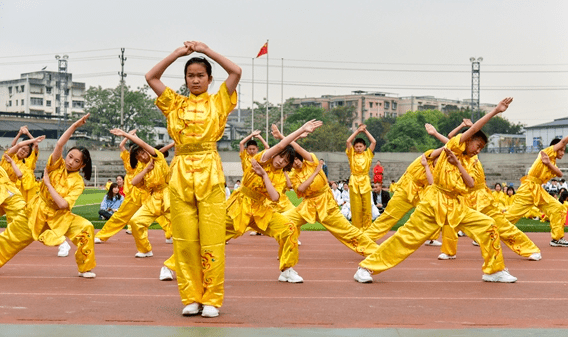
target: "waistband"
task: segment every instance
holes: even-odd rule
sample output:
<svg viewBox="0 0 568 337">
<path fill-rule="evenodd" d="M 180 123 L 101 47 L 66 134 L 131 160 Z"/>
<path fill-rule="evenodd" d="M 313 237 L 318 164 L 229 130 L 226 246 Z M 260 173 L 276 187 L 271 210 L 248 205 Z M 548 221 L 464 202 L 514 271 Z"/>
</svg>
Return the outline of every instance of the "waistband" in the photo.
<svg viewBox="0 0 568 337">
<path fill-rule="evenodd" d="M 59 209 L 59 208 L 55 202 L 51 199 L 46 199 L 42 193 L 39 193 L 40 198 L 43 200 L 46 205 L 56 210 Z"/>
<path fill-rule="evenodd" d="M 165 183 L 151 188 L 146 189 L 151 193 L 155 193 L 161 191 L 169 186 Z"/>
<path fill-rule="evenodd" d="M 480 184 L 476 184 L 472 189 L 471 187 L 470 191 L 475 191 L 479 190 L 484 189 L 486 188 L 486 184 L 484 183 Z"/>
<path fill-rule="evenodd" d="M 324 194 L 329 191 L 331 192 L 331 188 L 328 186 L 324 186 L 323 188 L 311 194 L 306 196 L 305 198 L 313 198 L 318 197 Z"/>
<path fill-rule="evenodd" d="M 461 194 L 453 190 L 448 190 L 436 184 L 432 185 L 434 187 L 439 191 L 448 196 L 452 198 L 456 198 L 461 195 Z"/>
<path fill-rule="evenodd" d="M 203 142 L 199 143 L 194 143 L 178 145 L 175 146 L 175 156 L 186 155 L 197 154 L 211 152 L 216 152 L 217 150 L 216 142 Z"/>
<path fill-rule="evenodd" d="M 527 180 L 538 184 L 541 185 L 544 183 L 542 180 L 536 177 L 530 176 L 528 175 L 521 178 L 521 182 L 525 180 Z"/>
<path fill-rule="evenodd" d="M 254 200 L 263 202 L 266 198 L 264 195 L 249 188 L 243 185 L 241 185 L 241 187 L 239 189 L 244 195 Z"/>
</svg>

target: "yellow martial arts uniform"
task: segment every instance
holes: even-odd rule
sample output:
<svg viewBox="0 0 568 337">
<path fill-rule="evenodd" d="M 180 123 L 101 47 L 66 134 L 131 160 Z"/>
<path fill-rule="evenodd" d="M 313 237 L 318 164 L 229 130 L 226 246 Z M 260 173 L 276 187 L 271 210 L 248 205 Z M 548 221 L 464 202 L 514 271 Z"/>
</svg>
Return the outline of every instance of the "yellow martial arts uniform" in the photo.
<svg viewBox="0 0 568 337">
<path fill-rule="evenodd" d="M 501 241 L 507 245 L 514 252 L 521 256 L 527 257 L 534 253 L 540 252 L 540 250 L 525 233 L 521 231 L 507 220 L 502 212 L 498 207 L 498 203 L 493 197 L 492 193 L 486 185 L 486 177 L 481 163 L 476 156 L 470 161 L 471 165 L 466 168 L 468 172 L 475 182 L 475 186 L 470 191 L 466 198 L 468 206 L 492 218 L 498 230 Z M 456 255 L 457 247 L 457 235 L 454 229 L 449 226 L 445 226 L 443 232 L 443 243 L 441 247 L 441 252 L 450 255 Z"/>
<path fill-rule="evenodd" d="M 298 263 L 298 229 L 285 217 L 270 207 L 270 199 L 262 177 L 255 173 L 251 167 L 244 173 L 241 187 L 233 192 L 227 203 L 226 228 L 226 241 L 241 236 L 249 227 L 256 231 L 274 238 L 279 244 L 279 248 L 282 253 L 280 257 L 280 271 L 292 267 Z M 276 191 L 282 191 L 286 184 L 286 179 L 283 171 L 273 167 L 271 158 L 262 163 L 261 159 L 266 150 L 262 150 L 253 157 L 265 170 Z"/>
<path fill-rule="evenodd" d="M 0 235 L 0 268 L 20 251 L 26 247 L 34 241 L 32 235 L 25 212 L 26 203 L 18 189 L 9 177 L 6 171 L 0 166 L 0 214 L 6 214 L 7 219 L 10 219 L 5 230 Z"/>
<path fill-rule="evenodd" d="M 241 161 L 241 165 L 243 173 L 251 166 L 251 157 L 246 150 L 244 150 L 239 153 L 239 154 Z"/>
<path fill-rule="evenodd" d="M 149 198 L 149 192 L 133 186 L 131 182 L 133 177 L 143 169 L 143 165 L 139 161 L 137 168 L 133 169 L 130 165 L 130 155 L 129 151 L 121 151 L 120 156 L 123 161 L 124 167 L 126 171 L 126 175 L 124 179 L 124 187 L 125 199 L 117 211 L 110 218 L 96 235 L 101 241 L 106 241 L 119 232 L 128 224 L 134 214 L 139 210 L 142 205 L 142 200 L 145 200 Z"/>
<path fill-rule="evenodd" d="M 168 187 L 168 182 L 170 179 L 170 171 L 169 166 L 162 152 L 155 150 L 155 156 L 152 156 L 154 168 L 145 174 L 143 180 L 137 187 L 148 192 L 150 196 L 142 200 L 142 205 L 131 218 L 129 222 L 138 252 L 145 253 L 152 251 L 152 247 L 148 239 L 148 228 L 159 216 L 164 216 L 166 220 L 166 227 L 170 226 L 170 195 Z M 165 227 L 164 231 L 169 230 Z"/>
<path fill-rule="evenodd" d="M 479 243 L 484 261 L 482 269 L 485 274 L 492 274 L 505 268 L 497 229 L 492 219 L 468 207 L 465 200 L 464 196 L 468 191 L 458 167 L 449 163 L 446 153 L 442 152 L 434 169 L 434 184 L 426 189 L 423 197 L 409 219 L 396 233 L 381 244 L 376 252 L 365 259 L 358 265 L 375 273 L 381 272 L 396 266 L 416 250 L 437 230 L 444 225 L 455 227 L 460 230 Z M 461 133 L 448 141 L 445 147 L 452 151 L 460 161 L 464 162 L 465 142 L 461 143 Z"/>
<path fill-rule="evenodd" d="M 497 204 L 499 209 L 501 210 L 505 209 L 505 200 L 506 196 L 504 192 L 500 191 L 491 191 L 492 195 Z"/>
<path fill-rule="evenodd" d="M 549 194 L 549 193 L 541 186 L 556 175 L 547 166 L 543 164 L 540 153 L 531 167 L 527 175 L 521 179 L 521 184 L 515 195 L 513 203 L 507 211 L 506 216 L 507 220 L 514 224 L 528 212 L 526 211 L 534 205 L 550 219 L 551 233 L 552 240 L 558 240 L 564 237 L 564 225 L 566 218 L 566 208 L 562 206 L 559 201 Z M 554 150 L 554 145 L 541 150 L 548 155 L 551 164 L 556 165 L 557 154 Z"/>
<path fill-rule="evenodd" d="M 79 272 L 91 271 L 96 265 L 94 249 L 94 228 L 91 222 L 70 212 L 77 199 L 82 193 L 84 189 L 83 177 L 77 172 L 67 172 L 65 165 L 65 159 L 61 157 L 53 163 L 51 154 L 46 167 L 52 186 L 56 191 L 68 204 L 68 209 L 59 209 L 53 200 L 47 188 L 43 182 L 40 186 L 39 194 L 33 197 L 26 207 L 26 212 L 33 239 L 39 241 L 48 246 L 57 246 L 63 243 L 67 236 L 77 247 L 75 257 Z"/>
<path fill-rule="evenodd" d="M 349 147 L 346 151 L 350 166 L 351 174 L 349 181 L 349 189 L 350 203 L 352 218 L 352 225 L 364 231 L 372 224 L 371 192 L 371 187 L 369 173 L 371 167 L 373 156 L 373 152 L 368 148 L 362 153 L 356 153 L 353 147 Z"/>
<path fill-rule="evenodd" d="M 417 206 L 425 189 L 429 184 L 426 175 L 426 171 L 421 162 L 423 156 L 418 156 L 407 168 L 405 172 L 397 182 L 391 185 L 391 188 L 394 193 L 385 210 L 372 224 L 364 233 L 375 242 L 388 233 L 406 213 Z M 424 153 L 427 159 L 430 171 L 433 172 L 433 160 L 430 156 L 434 150 L 429 150 Z M 427 240 L 436 240 L 439 236 L 440 230 L 438 230 Z"/>
<path fill-rule="evenodd" d="M 188 97 L 182 96 L 167 88 L 155 102 L 167 118 L 168 132 L 175 142 L 176 155 L 171 164 L 171 179 L 169 183 L 171 206 L 171 218 L 177 279 L 182 303 L 186 305 L 196 302 L 217 307 L 222 305 L 224 295 L 225 237 L 225 221 L 226 207 L 224 186 L 225 182 L 222 165 L 215 143 L 222 138 L 229 113 L 233 110 L 237 102 L 236 91 L 229 95 L 225 82 L 217 94 L 211 95 L 206 92 L 197 96 L 192 94 Z"/>
<path fill-rule="evenodd" d="M 315 154 L 311 153 L 312 161 L 304 160 L 301 170 L 293 169 L 290 178 L 295 191 L 299 197 L 303 198 L 302 202 L 295 208 L 291 209 L 284 214 L 299 230 L 301 226 L 307 223 L 311 223 L 319 222 L 336 238 L 342 243 L 355 252 L 364 256 L 368 256 L 378 249 L 378 245 L 368 237 L 363 234 L 361 230 L 355 227 L 342 215 L 330 189 L 327 178 L 323 170 L 320 170 L 310 186 L 302 193 L 298 191 L 298 187 L 311 176 L 319 164 L 319 162 Z"/>
<path fill-rule="evenodd" d="M 10 156 L 22 174 L 22 178 L 18 178 L 9 162 L 7 162 L 3 155 L 0 162 L 0 166 L 7 172 L 10 179 L 17 187 L 20 191 L 25 201 L 29 202 L 32 198 L 38 192 L 34 173 L 34 169 L 31 168 L 35 158 L 38 158 L 33 150 L 29 157 L 23 160 L 19 159 L 16 153 L 15 153 Z"/>
<path fill-rule="evenodd" d="M 295 208 L 295 207 L 290 200 L 286 193 L 288 189 L 285 185 L 284 187 L 280 192 L 279 190 L 280 197 L 278 201 L 276 202 L 271 202 L 270 206 L 278 213 L 282 214 L 290 210 Z"/>
</svg>

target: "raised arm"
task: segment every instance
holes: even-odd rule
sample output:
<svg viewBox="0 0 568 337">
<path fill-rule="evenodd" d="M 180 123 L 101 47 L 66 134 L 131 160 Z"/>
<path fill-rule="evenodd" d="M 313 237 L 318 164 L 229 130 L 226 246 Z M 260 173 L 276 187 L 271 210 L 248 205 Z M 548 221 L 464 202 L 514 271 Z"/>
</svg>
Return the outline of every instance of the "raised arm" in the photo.
<svg viewBox="0 0 568 337">
<path fill-rule="evenodd" d="M 236 89 L 241 77 L 242 69 L 237 65 L 225 57 L 214 51 L 202 42 L 196 41 L 192 41 L 189 43 L 193 43 L 193 47 L 196 52 L 202 53 L 206 55 L 216 62 L 228 73 L 228 77 L 225 81 L 229 95 L 231 95 Z"/>
<path fill-rule="evenodd" d="M 434 126 L 428 123 L 426 123 L 425 126 L 425 128 L 428 134 L 435 137 L 436 138 L 444 144 L 446 144 L 449 140 L 449 139 L 438 132 Z"/>
<path fill-rule="evenodd" d="M 474 187 L 475 183 L 474 179 L 470 176 L 466 169 L 465 169 L 452 151 L 444 147 L 443 149 L 445 152 L 448 158 L 448 162 L 451 164 L 455 165 L 459 170 L 462 176 L 462 178 L 467 187 L 470 188 Z"/>
<path fill-rule="evenodd" d="M 140 184 L 143 182 L 144 178 L 144 177 L 148 172 L 152 171 L 154 167 L 154 162 L 152 158 L 149 163 L 145 166 L 143 170 L 135 176 L 133 178 L 131 182 L 133 186 L 140 187 Z"/>
<path fill-rule="evenodd" d="M 161 96 L 166 87 L 164 83 L 161 80 L 162 75 L 168 67 L 180 57 L 189 55 L 194 52 L 193 45 L 188 42 L 184 42 L 183 46 L 176 49 L 170 54 L 152 68 L 145 76 L 147 82 L 151 89 L 155 92 L 157 96 Z"/>
<path fill-rule="evenodd" d="M 565 136 L 565 137 L 561 139 L 561 141 L 554 145 L 554 151 L 559 151 L 557 150 L 565 149 L 567 144 L 568 144 L 568 136 Z"/>
<path fill-rule="evenodd" d="M 312 157 L 309 152 L 302 148 L 296 141 L 292 141 L 290 144 L 292 145 L 295 151 L 301 155 L 304 159 L 305 160 L 311 162 L 313 161 Z M 272 134 L 275 139 L 277 139 L 282 140 L 284 137 L 279 130 L 275 124 L 272 124 L 271 129 Z M 307 136 L 307 133 L 303 133 L 299 138 L 304 138 L 301 136 Z"/>
<path fill-rule="evenodd" d="M 323 166 L 323 165 L 320 161 L 317 167 L 311 175 L 303 182 L 298 186 L 298 192 L 303 193 L 307 190 L 312 183 L 315 178 L 321 170 Z"/>
<path fill-rule="evenodd" d="M 251 160 L 251 166 L 253 170 L 257 175 L 261 176 L 265 185 L 267 191 L 272 202 L 273 201 L 278 201 L 280 196 L 278 192 L 274 187 L 267 173 L 266 172 L 258 162 L 253 158 Z"/>
<path fill-rule="evenodd" d="M 6 151 L 6 154 L 11 155 L 15 154 L 21 147 L 27 146 L 30 144 L 38 145 L 37 144 L 45 139 L 45 134 L 41 136 L 36 138 L 29 139 L 25 141 L 20 142 Z"/>
<path fill-rule="evenodd" d="M 261 159 L 263 163 L 264 162 L 281 152 L 285 147 L 304 133 L 308 134 L 313 132 L 317 128 L 322 125 L 322 121 L 310 120 L 301 127 L 287 136 L 286 136 L 276 145 L 265 151 Z"/>
<path fill-rule="evenodd" d="M 265 150 L 266 150 L 270 148 L 269 144 L 267 143 L 261 135 L 260 132 L 259 135 L 255 138 L 258 138 L 263 145 Z"/>
<path fill-rule="evenodd" d="M 376 146 L 376 142 L 377 143 L 375 139 L 371 134 L 366 128 L 366 125 L 363 124 L 363 131 L 369 140 L 370 142 L 369 147 L 368 147 L 371 151 L 373 153 Z"/>
<path fill-rule="evenodd" d="M 469 127 L 473 126 L 473 124 L 470 119 L 463 119 L 462 123 L 455 128 L 448 134 L 448 138 L 452 138 L 457 134 L 458 134 L 460 130 L 464 127 Z"/>
<path fill-rule="evenodd" d="M 86 123 L 86 121 L 90 115 L 90 112 L 72 124 L 61 136 L 57 142 L 51 156 L 53 162 L 57 161 L 61 156 L 65 145 L 77 128 L 78 128 Z"/>
<path fill-rule="evenodd" d="M 119 147 L 121 151 L 122 152 L 127 150 L 125 146 L 127 141 L 129 139 L 124 137 L 121 142 L 120 141 Z M 127 133 L 134 134 L 132 135 L 136 134 L 137 129 L 134 129 L 132 130 Z"/>
<path fill-rule="evenodd" d="M 12 141 L 10 147 L 14 147 L 17 143 L 17 142 L 22 135 L 25 134 L 24 130 L 27 130 L 27 126 L 25 125 L 21 127 L 20 128 L 18 133 Z"/>
<path fill-rule="evenodd" d="M 350 149 L 353 145 L 352 144 L 357 135 L 361 132 L 362 132 L 362 126 L 364 125 L 360 125 L 355 132 L 354 131 L 346 141 L 346 149 Z"/>
<path fill-rule="evenodd" d="M 164 153 L 168 151 L 173 147 L 175 146 L 175 142 L 171 142 L 171 143 L 166 145 L 159 149 L 160 152 Z"/>
<path fill-rule="evenodd" d="M 260 130 L 255 130 L 250 134 L 248 135 L 240 141 L 239 146 L 239 152 L 243 152 L 245 149 L 246 143 L 252 138 L 258 135 L 260 135 Z"/>
<path fill-rule="evenodd" d="M 110 134 L 111 133 L 117 136 L 121 136 L 129 139 L 136 144 L 146 151 L 151 155 L 155 157 L 156 155 L 155 148 L 151 146 L 138 137 L 136 134 L 133 134 L 127 133 L 120 129 L 117 128 L 110 130 Z"/>
<path fill-rule="evenodd" d="M 421 158 L 421 163 L 425 169 L 426 177 L 429 185 L 432 185 L 434 181 L 433 178 L 430 168 L 428 164 L 428 161 L 424 153 Z"/>
<path fill-rule="evenodd" d="M 494 116 L 507 110 L 508 107 L 513 100 L 513 97 L 508 97 L 499 102 L 499 104 L 489 113 L 485 115 L 473 124 L 468 130 L 464 132 L 461 138 L 462 143 L 468 140 L 488 122 Z"/>
<path fill-rule="evenodd" d="M 540 157 L 543 164 L 549 168 L 557 177 L 562 177 L 563 175 L 562 171 L 555 165 L 549 161 L 551 160 L 550 159 L 548 155 L 543 151 L 540 152 Z"/>
</svg>

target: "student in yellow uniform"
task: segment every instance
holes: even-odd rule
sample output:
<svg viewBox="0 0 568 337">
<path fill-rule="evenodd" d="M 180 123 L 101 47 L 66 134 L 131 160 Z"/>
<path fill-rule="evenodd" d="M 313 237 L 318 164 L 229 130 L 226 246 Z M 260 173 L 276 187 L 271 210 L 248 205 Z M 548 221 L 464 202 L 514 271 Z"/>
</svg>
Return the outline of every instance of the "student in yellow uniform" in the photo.
<svg viewBox="0 0 568 337">
<path fill-rule="evenodd" d="M 505 198 L 505 194 L 503 190 L 502 185 L 499 183 L 495 183 L 494 188 L 493 192 L 492 190 L 492 195 L 494 199 L 497 203 L 499 209 L 504 210 L 505 208 L 505 204 L 504 202 Z"/>
<path fill-rule="evenodd" d="M 203 43 L 196 41 L 187 41 L 181 46 L 151 69 L 145 76 L 149 85 L 158 96 L 156 104 L 167 118 L 167 126 L 169 134 L 176 144 L 176 154 L 171 164 L 171 179 L 169 183 L 171 203 L 171 216 L 174 245 L 174 255 L 178 286 L 182 302 L 185 306 L 182 315 L 194 315 L 199 313 L 203 304 L 202 317 L 215 317 L 219 315 L 218 308 L 222 306 L 224 296 L 225 236 L 225 220 L 226 206 L 224 186 L 225 180 L 220 158 L 216 148 L 216 142 L 222 138 L 229 113 L 233 110 L 237 102 L 237 94 L 235 90 L 241 77 L 241 68 Z M 228 74 L 227 79 L 222 83 L 218 93 L 211 95 L 206 91 L 213 80 L 211 64 L 205 58 L 197 57 L 192 58 L 186 63 L 184 71 L 185 82 L 190 92 L 190 97 L 181 96 L 161 82 L 162 73 L 178 58 L 198 52 L 206 55 L 219 64 Z M 169 272 L 165 265 L 162 271 Z"/>
<path fill-rule="evenodd" d="M 291 170 L 294 161 L 295 151 L 289 144 L 298 137 L 305 133 L 309 134 L 323 124 L 319 121 L 312 120 L 307 122 L 300 128 L 284 138 L 276 145 L 255 155 L 251 161 L 251 168 L 244 172 L 242 186 L 232 194 L 227 203 L 226 230 L 226 241 L 241 236 L 249 226 L 256 231 L 276 239 L 280 247 L 280 267 L 281 273 L 278 280 L 282 282 L 300 283 L 304 281 L 293 268 L 298 263 L 298 230 L 288 219 L 269 206 L 269 201 L 277 201 L 280 197 L 279 193 L 287 183 L 283 172 Z"/>
<path fill-rule="evenodd" d="M 170 177 L 169 165 L 165 159 L 167 152 L 165 154 L 146 143 L 135 134 L 131 134 L 117 128 L 109 131 L 115 135 L 125 137 L 135 143 L 130 152 L 130 157 L 131 167 L 137 167 L 139 161 L 144 165 L 143 169 L 134 176 L 132 180 L 132 185 L 149 192 L 149 196 L 142 201 L 142 205 L 131 218 L 129 222 L 137 249 L 135 257 L 142 258 L 153 256 L 152 247 L 148 239 L 148 228 L 158 217 L 164 216 L 167 222 L 166 232 L 169 227 L 170 217 L 170 202 L 168 184 Z"/>
<path fill-rule="evenodd" d="M 147 190 L 138 188 L 132 185 L 132 178 L 144 168 L 143 163 L 137 163 L 137 167 L 132 167 L 130 159 L 131 155 L 125 146 L 128 138 L 124 137 L 119 146 L 121 150 L 120 156 L 123 162 L 126 173 L 124 181 L 124 186 L 125 200 L 117 211 L 105 224 L 101 230 L 97 232 L 95 239 L 95 243 L 99 244 L 104 242 L 119 232 L 127 225 L 127 234 L 131 234 L 131 230 L 129 222 L 134 214 L 139 210 L 142 205 L 143 201 L 149 199 L 149 193 Z M 166 239 L 171 238 L 171 225 L 169 228 L 166 223 L 158 222 L 164 231 Z M 168 151 L 173 145 L 173 143 L 159 149 L 163 153 Z M 129 134 L 136 135 L 136 129 L 129 131 Z"/>
<path fill-rule="evenodd" d="M 513 186 L 510 186 L 506 187 L 504 202 L 504 209 L 502 210 L 506 211 L 513 203 L 515 195 L 515 190 Z"/>
<path fill-rule="evenodd" d="M 319 222 L 336 238 L 350 249 L 363 256 L 371 255 L 379 246 L 350 223 L 342 214 L 334 197 L 328 182 L 327 177 L 322 169 L 323 162 L 318 160 L 315 154 L 308 152 L 295 142 L 291 142 L 296 153 L 293 164 L 293 168 L 290 175 L 290 181 L 299 198 L 303 198 L 302 203 L 282 214 L 287 218 L 300 230 L 301 226 L 305 224 Z M 275 125 L 272 125 L 272 134 L 277 139 L 284 138 Z"/>
<path fill-rule="evenodd" d="M 474 181 L 461 162 L 467 160 L 479 153 L 486 143 L 483 132 L 478 132 L 492 117 L 506 110 L 513 98 L 506 98 L 499 103 L 493 111 L 485 115 L 463 134 L 453 137 L 445 146 L 434 168 L 433 176 L 434 180 L 433 185 L 427 188 L 422 199 L 409 219 L 396 233 L 380 245 L 379 249 L 360 263 L 359 268 L 354 276 L 356 281 L 366 283 L 373 281 L 371 274 L 381 272 L 396 266 L 416 250 L 437 230 L 442 226 L 449 225 L 463 231 L 470 237 L 480 243 L 481 253 L 484 260 L 482 280 L 490 282 L 516 282 L 516 278 L 509 274 L 505 267 L 499 240 L 499 235 L 494 221 L 489 217 L 469 208 L 465 203 L 465 196 L 470 188 L 474 187 Z"/>
<path fill-rule="evenodd" d="M 346 141 L 346 154 L 349 161 L 351 173 L 349 180 L 349 192 L 351 212 L 352 216 L 351 221 L 354 226 L 364 231 L 371 225 L 372 221 L 371 196 L 371 187 L 369 173 L 371 167 L 376 141 L 371 134 L 367 130 L 365 125 L 361 124 L 358 128 Z M 354 138 L 360 133 L 364 133 L 370 141 L 368 149 L 366 143 L 363 138 Z"/>
<path fill-rule="evenodd" d="M 521 178 L 521 184 L 516 193 L 513 203 L 507 211 L 506 216 L 507 220 L 514 224 L 527 213 L 527 209 L 535 206 L 550 219 L 551 233 L 551 237 L 550 246 L 557 247 L 568 247 L 568 241 L 564 239 L 564 226 L 566 218 L 566 208 L 556 199 L 549 194 L 542 186 L 542 185 L 555 176 L 562 177 L 563 174 L 556 165 L 556 160 L 561 159 L 564 155 L 566 146 L 568 143 L 568 135 L 561 139 L 555 139 L 551 141 L 550 146 L 541 151 L 525 177 Z"/>
<path fill-rule="evenodd" d="M 74 147 L 69 150 L 66 157 L 62 157 L 63 148 L 76 129 L 85 124 L 89 114 L 87 114 L 70 126 L 61 136 L 48 160 L 44 173 L 43 180 L 38 194 L 27 203 L 26 212 L 33 239 L 39 241 L 48 246 L 57 246 L 63 243 L 67 236 L 77 247 L 75 257 L 79 272 L 79 276 L 93 279 L 96 275 L 92 270 L 96 265 L 94 250 L 94 228 L 91 222 L 71 212 L 72 207 L 84 189 L 84 180 L 78 171 L 82 171 L 85 179 L 90 180 L 92 168 L 91 160 L 89 151 L 82 147 Z"/>
<path fill-rule="evenodd" d="M 534 244 L 530 238 L 507 220 L 503 214 L 486 183 L 486 177 L 481 163 L 477 155 L 470 158 L 464 157 L 464 162 L 467 166 L 466 169 L 471 177 L 474 181 L 474 186 L 470 188 L 465 200 L 467 205 L 471 208 L 493 219 L 498 230 L 501 241 L 517 254 L 526 257 L 532 261 L 537 261 L 541 259 L 540 249 Z M 458 235 L 453 227 L 448 225 L 443 227 L 443 243 L 441 249 L 441 253 L 437 258 L 441 260 L 456 259 Z M 430 129 L 428 133 L 434 136 L 443 143 L 445 144 L 450 140 L 437 132 Z"/>
</svg>

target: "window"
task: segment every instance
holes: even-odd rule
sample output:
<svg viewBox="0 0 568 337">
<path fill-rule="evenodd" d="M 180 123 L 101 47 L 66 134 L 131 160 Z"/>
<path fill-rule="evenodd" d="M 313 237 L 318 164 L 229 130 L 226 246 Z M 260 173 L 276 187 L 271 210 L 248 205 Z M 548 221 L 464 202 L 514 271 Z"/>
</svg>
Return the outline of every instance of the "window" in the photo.
<svg viewBox="0 0 568 337">
<path fill-rule="evenodd" d="M 51 107 L 51 100 L 46 100 L 46 105 L 47 107 Z"/>
<path fill-rule="evenodd" d="M 373 102 L 369 102 L 369 107 L 372 108 L 373 106 Z"/>
<path fill-rule="evenodd" d="M 36 98 L 32 97 L 31 99 L 30 97 L 30 105 L 35 106 L 43 106 L 43 98 Z"/>
<path fill-rule="evenodd" d="M 160 140 L 164 140 L 164 134 L 158 134 L 158 139 Z"/>
<path fill-rule="evenodd" d="M 18 100 L 15 100 L 16 106 L 18 106 Z"/>
<path fill-rule="evenodd" d="M 72 103 L 72 107 L 75 108 L 84 108 L 84 102 L 82 101 L 73 101 Z"/>
<path fill-rule="evenodd" d="M 395 110 L 397 109 L 397 103 L 396 102 L 392 102 L 392 109 Z"/>
<path fill-rule="evenodd" d="M 21 85 L 21 92 L 24 92 L 25 86 L 26 85 Z"/>
<path fill-rule="evenodd" d="M 64 102 L 64 107 L 67 108 L 69 107 L 69 102 Z"/>
<path fill-rule="evenodd" d="M 12 101 L 11 100 L 8 102 L 8 106 L 12 107 L 10 106 L 12 106 Z"/>
<path fill-rule="evenodd" d="M 21 106 L 24 106 L 24 99 L 22 99 L 21 102 Z"/>
<path fill-rule="evenodd" d="M 60 94 L 56 94 L 56 100 L 59 101 L 60 101 Z"/>
<path fill-rule="evenodd" d="M 52 87 L 46 87 L 46 94 L 51 94 L 52 92 Z"/>
<path fill-rule="evenodd" d="M 69 95 L 69 89 L 65 89 L 65 95 Z"/>
<path fill-rule="evenodd" d="M 384 102 L 384 105 L 385 109 L 389 109 L 390 107 L 390 102 Z"/>
<path fill-rule="evenodd" d="M 8 88 L 10 96 L 12 93 L 12 87 L 11 86 L 9 87 Z"/>
</svg>

